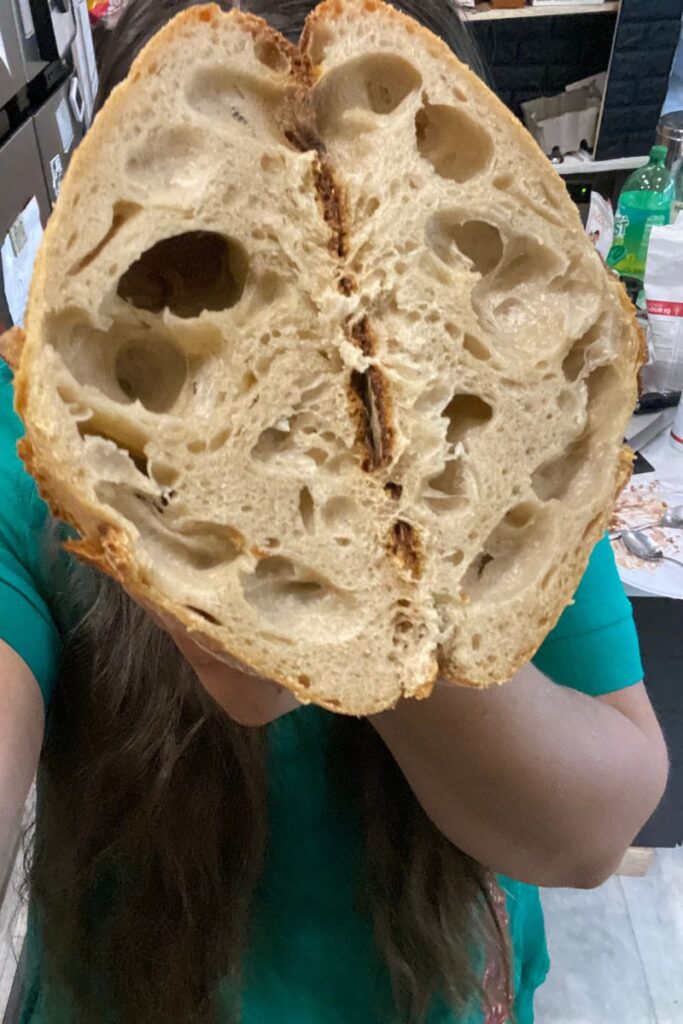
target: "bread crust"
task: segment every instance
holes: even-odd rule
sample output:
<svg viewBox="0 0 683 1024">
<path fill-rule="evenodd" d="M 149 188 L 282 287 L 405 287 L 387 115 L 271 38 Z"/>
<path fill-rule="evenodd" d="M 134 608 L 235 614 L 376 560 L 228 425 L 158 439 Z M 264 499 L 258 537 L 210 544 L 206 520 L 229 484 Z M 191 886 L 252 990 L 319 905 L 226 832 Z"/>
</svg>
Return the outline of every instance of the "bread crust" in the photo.
<svg viewBox="0 0 683 1024">
<path fill-rule="evenodd" d="M 225 15 L 215 4 L 193 7 L 177 16 L 155 37 L 135 60 L 128 79 L 115 89 L 87 139 L 72 161 L 65 189 L 103 158 L 108 125 L 125 116 L 129 98 L 144 78 L 155 74 L 169 47 L 192 31 L 229 23 L 267 50 L 271 63 L 287 65 L 291 88 L 281 110 L 285 135 L 294 147 L 313 154 L 313 177 L 323 219 L 329 230 L 329 250 L 339 262 L 338 291 L 342 301 L 357 294 L 359 284 L 348 266 L 350 222 L 348 199 L 337 170 L 316 130 L 310 92 L 323 70 L 316 51 L 319 38 L 334 33 L 336 21 L 349 17 L 380 17 L 420 40 L 429 53 L 496 114 L 549 195 L 554 196 L 564 215 L 571 216 L 562 183 L 537 146 L 503 104 L 430 32 L 379 0 L 325 0 L 309 17 L 298 49 L 259 19 L 234 10 Z M 182 625 L 200 645 L 243 671 L 266 677 L 288 688 L 304 703 L 312 702 L 345 714 L 371 714 L 393 706 L 402 695 L 400 687 L 388 698 L 357 689 L 345 690 L 341 698 L 320 689 L 303 673 L 282 672 L 275 657 L 261 657 L 219 626 L 200 619 L 156 586 L 141 568 L 126 530 L 106 510 L 73 487 L 67 468 L 59 464 L 33 425 L 30 403 L 32 365 L 42 343 L 40 333 L 46 313 L 44 301 L 53 240 L 63 228 L 58 211 L 49 225 L 36 263 L 27 316 L 27 345 L 18 331 L 2 344 L 8 359 L 18 366 L 15 387 L 15 408 L 26 424 L 26 435 L 19 452 L 53 514 L 85 536 L 66 545 L 77 558 L 114 578 L 141 604 Z M 368 363 L 366 370 L 353 370 L 349 399 L 359 420 L 359 443 L 364 452 L 363 467 L 368 476 L 374 474 L 389 503 L 401 500 L 402 485 L 388 478 L 399 453 L 391 389 L 377 359 L 377 341 L 372 317 L 368 314 L 348 325 L 349 339 Z M 476 675 L 461 671 L 457 658 L 442 647 L 414 673 L 409 694 L 421 700 L 429 695 L 438 677 L 459 685 L 482 687 L 502 682 L 498 668 L 477 665 Z M 581 578 L 593 547 L 604 531 L 612 509 L 607 504 L 587 525 L 579 546 L 563 567 L 563 580 L 546 611 L 546 631 L 555 625 Z M 396 581 L 407 577 L 416 588 L 423 585 L 424 546 L 428 546 L 412 523 L 399 517 L 383 544 L 397 567 Z M 624 342 L 623 379 L 633 377 L 645 358 L 644 340 L 636 324 L 634 310 L 620 284 L 604 271 L 604 288 L 617 297 L 622 311 L 621 332 Z M 530 659 L 542 638 L 540 634 L 506 661 L 507 679 Z M 615 497 L 630 477 L 632 456 L 626 448 L 614 463 Z M 258 560 L 266 560 L 272 553 L 253 545 L 250 550 Z"/>
<path fill-rule="evenodd" d="M 19 366 L 22 352 L 25 341 L 25 333 L 21 327 L 16 326 L 6 331 L 0 335 L 0 358 L 4 360 L 11 369 L 16 372 Z"/>
</svg>

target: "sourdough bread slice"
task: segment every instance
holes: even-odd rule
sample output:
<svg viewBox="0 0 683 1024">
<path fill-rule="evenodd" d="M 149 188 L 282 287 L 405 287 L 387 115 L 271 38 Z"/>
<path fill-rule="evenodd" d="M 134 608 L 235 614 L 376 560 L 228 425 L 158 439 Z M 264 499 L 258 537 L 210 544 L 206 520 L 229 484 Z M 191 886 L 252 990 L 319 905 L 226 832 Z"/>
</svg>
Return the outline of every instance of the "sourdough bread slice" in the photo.
<svg viewBox="0 0 683 1024">
<path fill-rule="evenodd" d="M 592 249 L 563 186 L 532 140 L 486 87 L 431 34 L 378 0 L 328 0 L 313 12 L 297 49 L 258 19 L 210 6 L 190 8 L 155 36 L 111 97 L 73 160 L 37 262 L 17 383 L 17 407 L 27 426 L 22 455 L 54 512 L 79 529 L 76 553 L 116 578 L 137 597 L 187 626 L 203 645 L 291 688 L 302 699 L 353 715 L 377 712 L 404 696 L 426 696 L 437 677 L 478 686 L 505 681 L 535 651 L 573 593 L 631 463 L 620 442 L 634 401 L 640 341 L 629 304 Z"/>
</svg>

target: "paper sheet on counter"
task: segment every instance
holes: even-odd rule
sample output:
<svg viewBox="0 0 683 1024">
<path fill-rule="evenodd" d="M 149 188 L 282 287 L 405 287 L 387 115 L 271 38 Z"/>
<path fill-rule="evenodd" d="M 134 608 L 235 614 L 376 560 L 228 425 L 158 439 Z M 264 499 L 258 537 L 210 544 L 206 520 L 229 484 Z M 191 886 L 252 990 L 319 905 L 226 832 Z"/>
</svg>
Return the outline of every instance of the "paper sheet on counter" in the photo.
<svg viewBox="0 0 683 1024">
<path fill-rule="evenodd" d="M 654 466 L 654 472 L 640 474 L 634 477 L 618 498 L 609 530 L 634 528 L 658 521 L 665 510 L 683 504 L 683 455 L 673 449 L 669 441 L 669 429 L 665 429 L 642 449 L 643 456 Z M 620 540 L 613 540 L 612 544 L 622 582 L 633 596 L 652 596 L 683 600 L 683 568 L 664 561 L 648 562 L 631 555 Z M 667 555 L 683 560 L 683 530 L 656 528 L 647 532 L 659 544 Z"/>
<path fill-rule="evenodd" d="M 34 196 L 25 208 L 10 229 L 1 246 L 1 256 L 4 290 L 10 314 L 15 325 L 22 325 L 26 308 L 34 264 L 43 234 L 38 202 Z"/>
</svg>

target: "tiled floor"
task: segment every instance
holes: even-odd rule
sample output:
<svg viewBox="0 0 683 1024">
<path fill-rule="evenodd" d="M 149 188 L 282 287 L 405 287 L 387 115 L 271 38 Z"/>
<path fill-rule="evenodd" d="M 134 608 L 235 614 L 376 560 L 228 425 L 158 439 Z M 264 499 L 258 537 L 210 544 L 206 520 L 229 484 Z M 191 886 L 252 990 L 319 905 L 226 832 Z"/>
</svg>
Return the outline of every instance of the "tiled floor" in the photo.
<svg viewBox="0 0 683 1024">
<path fill-rule="evenodd" d="M 543 897 L 552 963 L 550 978 L 537 997 L 537 1024 L 683 1024 L 683 848 L 657 851 L 647 875 L 642 878 L 614 877 L 599 889 L 587 892 L 568 890 L 545 891 Z"/>
<path fill-rule="evenodd" d="M 19 857 L 7 886 L 4 899 L 0 908 L 0 1021 L 4 1021 L 5 1012 L 12 988 L 17 962 L 26 928 L 26 918 L 25 907 L 19 899 L 18 893 L 22 878 L 23 866 Z"/>
</svg>

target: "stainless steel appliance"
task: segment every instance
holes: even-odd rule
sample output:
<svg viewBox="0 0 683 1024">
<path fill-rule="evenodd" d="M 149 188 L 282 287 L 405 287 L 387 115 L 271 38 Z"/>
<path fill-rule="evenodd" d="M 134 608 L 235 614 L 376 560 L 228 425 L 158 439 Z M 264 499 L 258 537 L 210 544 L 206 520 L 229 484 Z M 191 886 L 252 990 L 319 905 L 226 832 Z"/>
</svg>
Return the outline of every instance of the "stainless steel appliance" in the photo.
<svg viewBox="0 0 683 1024">
<path fill-rule="evenodd" d="M 0 107 L 4 107 L 24 86 L 27 82 L 22 55 L 22 51 L 13 10 L 9 4 L 3 0 L 0 4 Z"/>
<path fill-rule="evenodd" d="M 93 98 L 97 80 L 86 0 L 0 0 L 0 332 L 22 318 L 25 288 L 30 277 L 36 241 L 56 199 L 67 166 L 91 119 Z"/>
<path fill-rule="evenodd" d="M 76 147 L 83 137 L 86 127 L 85 106 L 78 77 L 75 73 L 33 114 L 33 121 L 47 187 L 52 203 L 56 202 L 64 174 Z"/>
<path fill-rule="evenodd" d="M 48 61 L 60 60 L 68 55 L 76 33 L 76 26 L 72 4 L 72 0 L 30 0 L 31 12 L 36 30 L 41 56 Z"/>
<path fill-rule="evenodd" d="M 32 200 L 37 201 L 41 224 L 45 227 L 51 208 L 51 204 L 45 181 L 40 153 L 32 120 L 29 120 L 0 147 L 0 181 L 2 185 L 0 192 L 0 247 L 7 247 L 7 251 L 20 258 L 22 245 L 27 243 L 20 220 Z M 0 263 L 0 331 L 7 329 L 15 322 L 11 309 L 12 284 L 4 279 L 3 259 Z"/>
<path fill-rule="evenodd" d="M 13 9 L 17 33 L 21 48 L 26 80 L 31 82 L 54 61 L 60 61 L 67 57 L 76 33 L 76 25 L 71 0 L 1 0 L 8 10 Z"/>
</svg>

